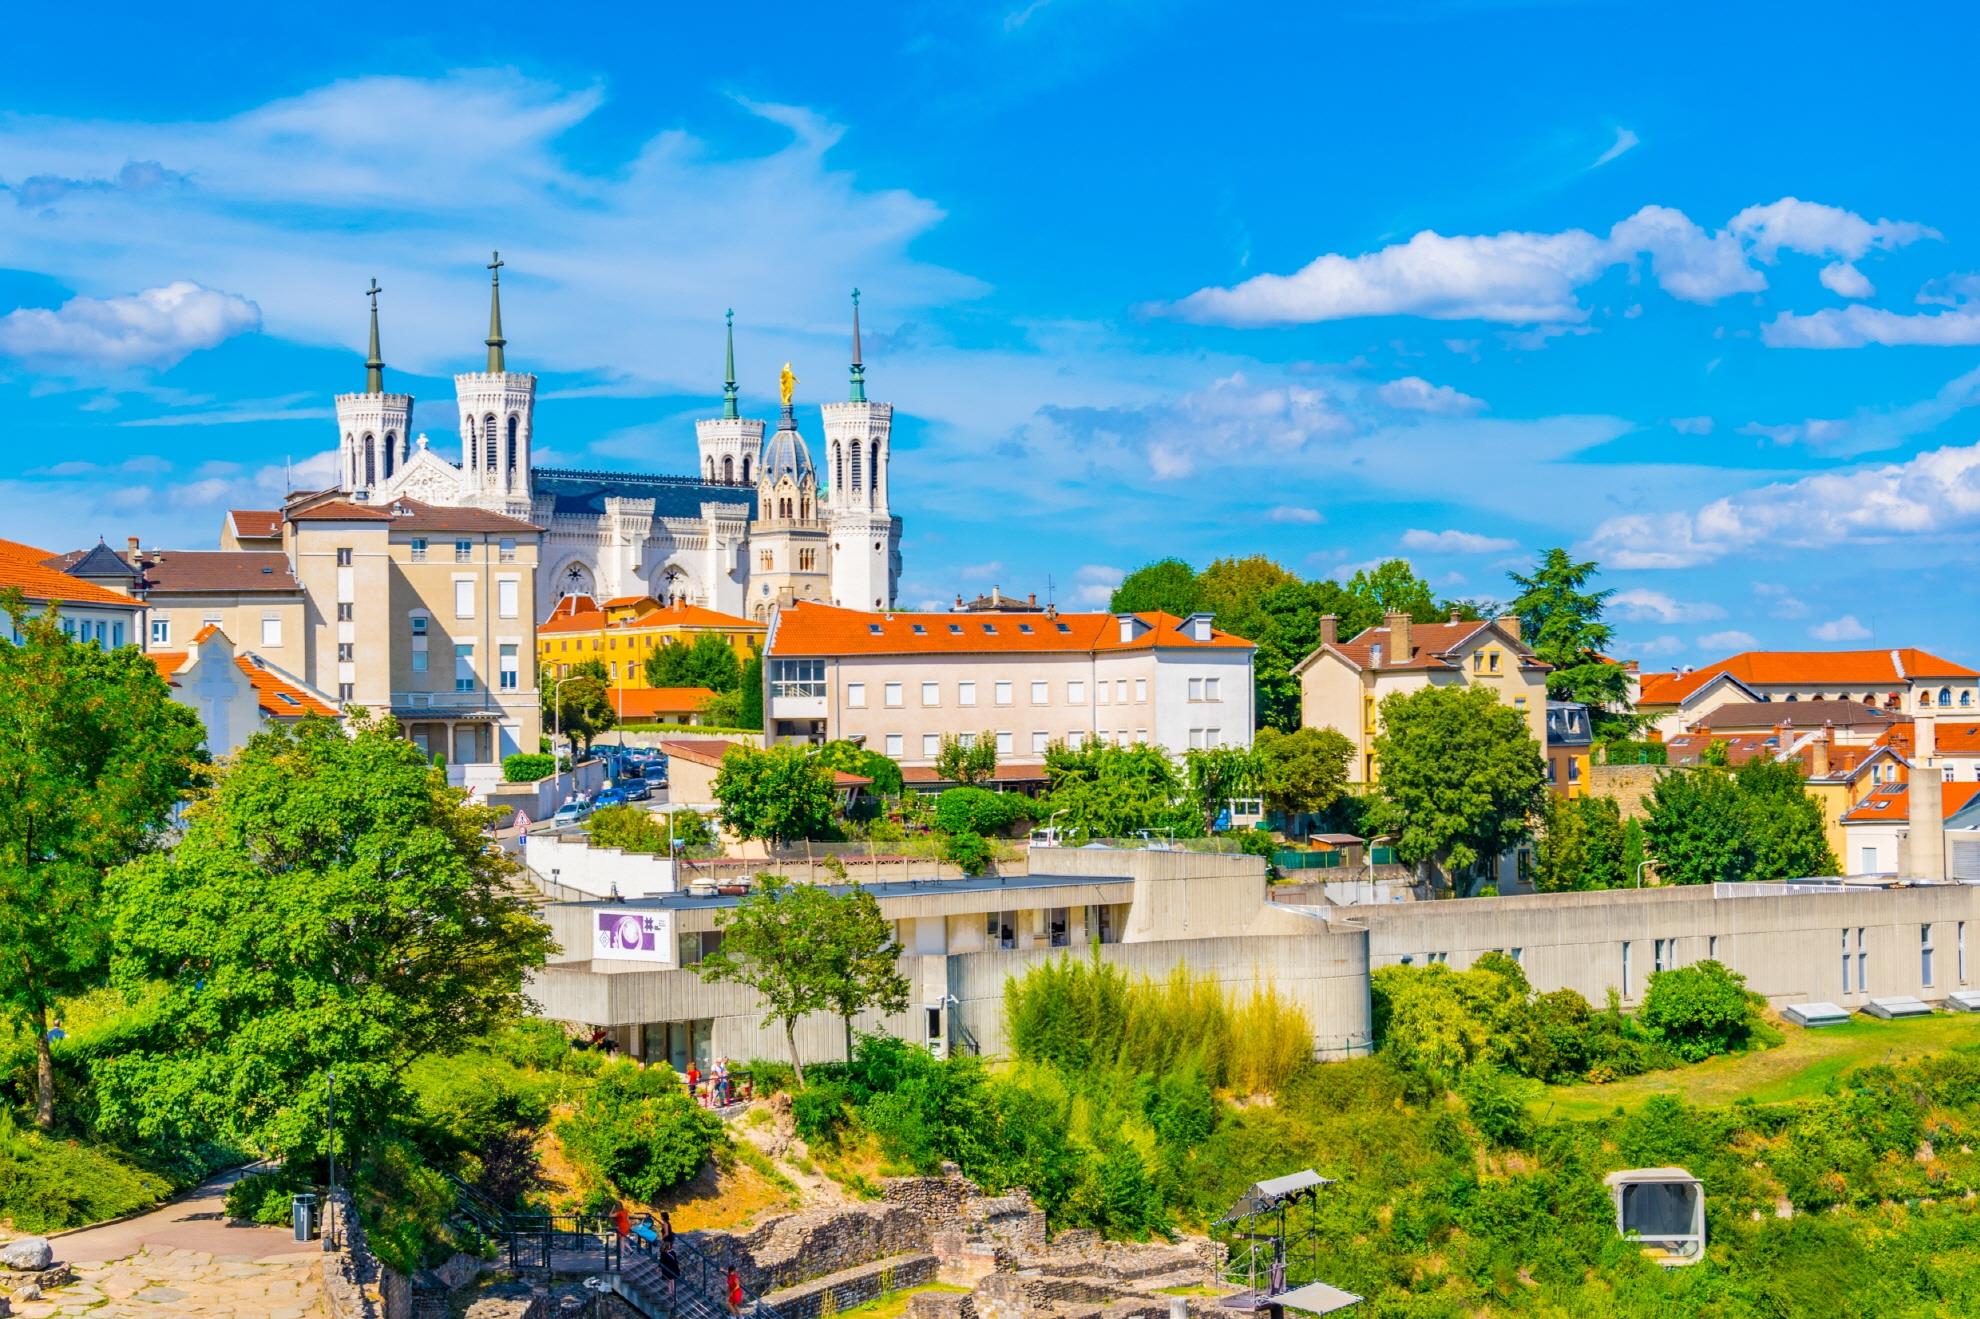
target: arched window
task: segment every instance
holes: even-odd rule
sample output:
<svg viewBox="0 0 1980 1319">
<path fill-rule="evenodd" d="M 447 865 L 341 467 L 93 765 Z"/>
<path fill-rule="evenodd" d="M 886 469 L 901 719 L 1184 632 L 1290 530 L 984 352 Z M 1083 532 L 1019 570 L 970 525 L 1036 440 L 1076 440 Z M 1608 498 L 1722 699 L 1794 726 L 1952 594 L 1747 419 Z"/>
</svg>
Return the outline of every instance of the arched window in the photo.
<svg viewBox="0 0 1980 1319">
<path fill-rule="evenodd" d="M 1921 707 L 1931 707 L 1933 703 L 1932 694 L 1928 689 L 1919 693 L 1919 703 Z"/>
<path fill-rule="evenodd" d="M 376 482 L 375 443 L 373 435 L 367 434 L 363 438 L 362 455 L 362 470 L 363 484 L 368 487 Z"/>
<path fill-rule="evenodd" d="M 835 442 L 833 446 L 833 489 L 840 489 L 844 488 L 845 474 L 843 445 Z"/>
<path fill-rule="evenodd" d="M 479 452 L 479 436 L 476 419 L 470 417 L 466 421 L 467 439 L 466 466 L 470 468 L 478 467 L 480 463 Z"/>
<path fill-rule="evenodd" d="M 355 436 L 347 433 L 344 439 L 344 451 L 348 458 L 344 479 L 347 488 L 356 487 L 358 474 L 358 450 Z"/>
<path fill-rule="evenodd" d="M 513 414 L 508 417 L 506 460 L 505 469 L 512 477 L 515 473 L 518 465 L 519 417 Z"/>
<path fill-rule="evenodd" d="M 496 417 L 489 413 L 484 420 L 484 462 L 487 469 L 496 470 L 498 457 L 497 453 L 499 433 Z"/>
<path fill-rule="evenodd" d="M 1966 689 L 1961 691 L 1958 702 L 1961 707 L 1971 707 L 1973 694 L 1972 689 Z"/>
<path fill-rule="evenodd" d="M 1800 699 L 1798 695 L 1799 694 L 1791 693 L 1784 698 L 1788 702 L 1796 702 Z"/>
<path fill-rule="evenodd" d="M 741 476 L 743 484 L 749 483 L 751 476 L 751 459 L 746 455 L 742 461 Z"/>
<path fill-rule="evenodd" d="M 811 511 L 810 498 L 807 496 L 800 500 L 800 517 L 805 520 L 809 520 L 811 516 Z"/>
<path fill-rule="evenodd" d="M 1942 706 L 1946 706 L 1952 704 L 1952 694 L 1949 687 L 1943 687 L 1939 690 L 1938 697 L 1938 703 Z"/>
<path fill-rule="evenodd" d="M 383 458 L 383 475 L 388 481 L 395 471 L 398 447 L 396 433 L 389 432 L 385 435 Z"/>
<path fill-rule="evenodd" d="M 861 443 L 856 439 L 851 445 L 850 458 L 850 489 L 859 490 L 862 484 L 861 459 Z"/>
<path fill-rule="evenodd" d="M 724 456 L 722 463 L 722 480 L 724 484 L 732 484 L 734 480 L 734 460 L 732 456 Z"/>
<path fill-rule="evenodd" d="M 882 442 L 877 438 L 871 441 L 869 448 L 869 464 L 870 470 L 869 485 L 877 494 L 883 485 L 884 474 Z"/>
</svg>

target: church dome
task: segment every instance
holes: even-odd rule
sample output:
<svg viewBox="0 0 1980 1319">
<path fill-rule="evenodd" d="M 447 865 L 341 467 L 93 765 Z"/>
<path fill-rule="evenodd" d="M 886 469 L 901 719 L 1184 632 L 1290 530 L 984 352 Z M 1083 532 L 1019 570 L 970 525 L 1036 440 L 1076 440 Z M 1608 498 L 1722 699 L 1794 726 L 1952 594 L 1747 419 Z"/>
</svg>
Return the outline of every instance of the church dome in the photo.
<svg viewBox="0 0 1980 1319">
<path fill-rule="evenodd" d="M 759 461 L 759 481 L 763 484 L 773 484 L 788 475 L 795 483 L 816 482 L 815 471 L 808 447 L 797 429 L 792 409 L 786 405 L 777 431 L 765 442 Z"/>
</svg>

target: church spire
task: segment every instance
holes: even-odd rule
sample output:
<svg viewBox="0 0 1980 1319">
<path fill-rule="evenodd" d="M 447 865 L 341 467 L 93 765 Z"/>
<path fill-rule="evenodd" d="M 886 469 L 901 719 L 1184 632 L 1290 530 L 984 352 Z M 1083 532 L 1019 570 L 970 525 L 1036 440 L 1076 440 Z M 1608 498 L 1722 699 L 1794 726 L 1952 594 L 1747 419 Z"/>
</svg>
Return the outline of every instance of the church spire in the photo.
<svg viewBox="0 0 1980 1319">
<path fill-rule="evenodd" d="M 383 394 L 382 372 L 384 365 L 381 355 L 379 333 L 377 297 L 382 290 L 374 277 L 367 292 L 370 299 L 370 322 L 369 351 L 366 363 L 367 377 L 366 392 L 370 394 Z"/>
<path fill-rule="evenodd" d="M 493 374 L 505 373 L 504 349 L 506 342 L 502 330 L 499 297 L 499 270 L 505 263 L 499 258 L 499 251 L 495 251 L 487 267 L 491 272 L 491 305 L 489 335 L 485 342 L 487 347 L 487 372 Z"/>
<path fill-rule="evenodd" d="M 739 391 L 736 379 L 733 337 L 733 310 L 729 309 L 725 314 L 727 334 L 726 369 L 724 389 L 724 405 L 723 416 L 726 420 L 739 418 L 738 395 Z"/>
<path fill-rule="evenodd" d="M 864 366 L 862 356 L 859 314 L 860 291 L 856 288 L 852 292 L 853 316 L 852 358 L 850 380 L 850 400 L 854 402 L 865 402 Z"/>
</svg>

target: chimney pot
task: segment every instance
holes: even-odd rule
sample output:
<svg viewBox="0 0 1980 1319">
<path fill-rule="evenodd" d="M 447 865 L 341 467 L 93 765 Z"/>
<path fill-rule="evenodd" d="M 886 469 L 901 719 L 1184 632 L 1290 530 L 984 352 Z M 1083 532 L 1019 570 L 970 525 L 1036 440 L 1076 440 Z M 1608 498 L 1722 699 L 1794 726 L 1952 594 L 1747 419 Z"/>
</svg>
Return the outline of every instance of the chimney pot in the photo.
<svg viewBox="0 0 1980 1319">
<path fill-rule="evenodd" d="M 1036 596 L 1034 591 L 1027 594 L 1027 605 L 1032 606 L 1036 606 Z"/>
</svg>

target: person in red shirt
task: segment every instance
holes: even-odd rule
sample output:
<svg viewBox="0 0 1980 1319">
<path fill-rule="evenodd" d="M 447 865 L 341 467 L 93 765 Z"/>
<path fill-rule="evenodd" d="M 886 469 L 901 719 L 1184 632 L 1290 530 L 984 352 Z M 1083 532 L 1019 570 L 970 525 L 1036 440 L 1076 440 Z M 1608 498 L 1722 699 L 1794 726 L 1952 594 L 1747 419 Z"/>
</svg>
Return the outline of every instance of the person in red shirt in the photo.
<svg viewBox="0 0 1980 1319">
<path fill-rule="evenodd" d="M 727 1292 L 726 1297 L 728 1309 L 731 1319 L 739 1319 L 744 1296 L 742 1285 L 736 1268 L 732 1265 L 727 1269 Z"/>
<path fill-rule="evenodd" d="M 621 1242 L 631 1233 L 631 1222 L 628 1212 L 623 1203 L 618 1203 L 613 1213 L 613 1220 L 616 1233 Z"/>
</svg>

